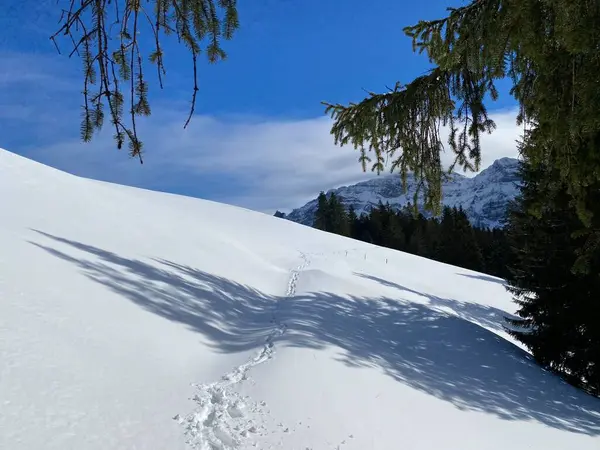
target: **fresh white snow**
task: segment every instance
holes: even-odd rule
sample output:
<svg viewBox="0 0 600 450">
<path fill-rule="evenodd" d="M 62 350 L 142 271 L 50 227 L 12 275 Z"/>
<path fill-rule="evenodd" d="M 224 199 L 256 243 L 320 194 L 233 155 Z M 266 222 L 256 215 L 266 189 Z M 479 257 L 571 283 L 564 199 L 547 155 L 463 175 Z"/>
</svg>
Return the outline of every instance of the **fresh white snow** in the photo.
<svg viewBox="0 0 600 450">
<path fill-rule="evenodd" d="M 0 449 L 21 450 L 169 449 L 222 450 L 242 449 L 330 450 L 399 449 L 496 450 L 515 449 L 600 449 L 600 401 L 568 385 L 542 369 L 502 330 L 503 317 L 516 309 L 499 279 L 329 234 L 263 214 L 221 204 L 78 178 L 0 149 Z"/>
</svg>

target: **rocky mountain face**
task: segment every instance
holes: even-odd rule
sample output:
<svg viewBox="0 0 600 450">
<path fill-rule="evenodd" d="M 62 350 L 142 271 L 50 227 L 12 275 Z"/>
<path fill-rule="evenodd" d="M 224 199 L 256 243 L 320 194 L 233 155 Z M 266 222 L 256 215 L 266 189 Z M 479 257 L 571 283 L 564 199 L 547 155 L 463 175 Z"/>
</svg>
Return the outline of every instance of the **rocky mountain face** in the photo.
<svg viewBox="0 0 600 450">
<path fill-rule="evenodd" d="M 505 219 L 508 203 L 515 198 L 519 190 L 518 160 L 513 158 L 502 158 L 497 160 L 489 167 L 472 178 L 468 178 L 458 173 L 453 173 L 443 185 L 443 204 L 452 207 L 462 206 L 474 226 L 494 228 L 502 227 Z M 399 209 L 412 202 L 417 183 L 409 178 L 407 193 L 403 192 L 401 181 L 397 173 L 378 177 L 352 185 L 330 190 L 327 194 L 334 192 L 346 207 L 354 206 L 357 214 L 367 213 L 380 202 L 389 203 L 394 208 Z M 317 198 L 285 215 L 278 213 L 279 216 L 305 225 L 312 226 L 317 206 Z"/>
</svg>

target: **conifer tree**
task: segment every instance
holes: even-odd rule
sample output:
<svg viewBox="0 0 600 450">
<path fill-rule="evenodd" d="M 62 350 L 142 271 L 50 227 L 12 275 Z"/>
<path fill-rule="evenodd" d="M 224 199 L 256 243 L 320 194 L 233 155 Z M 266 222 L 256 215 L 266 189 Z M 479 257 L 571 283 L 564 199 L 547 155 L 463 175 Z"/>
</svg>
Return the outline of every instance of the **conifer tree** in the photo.
<svg viewBox="0 0 600 450">
<path fill-rule="evenodd" d="M 454 230 L 455 232 L 454 216 L 450 207 L 443 207 L 442 216 L 440 222 L 440 240 L 437 255 L 440 261 L 449 264 L 457 265 L 458 259 L 455 243 L 454 238 L 455 240 Z"/>
<path fill-rule="evenodd" d="M 407 240 L 406 251 L 413 254 L 427 257 L 429 253 L 427 243 L 427 238 L 425 230 L 416 220 L 415 225 L 412 231 L 408 237 L 407 235 Z"/>
<path fill-rule="evenodd" d="M 379 245 L 383 242 L 384 230 L 386 222 L 386 208 L 380 199 L 376 208 L 372 208 L 371 212 L 368 218 L 369 232 L 370 235 L 374 244 Z"/>
<path fill-rule="evenodd" d="M 337 144 L 350 144 L 360 150 L 363 171 L 369 162 L 373 171 L 381 172 L 389 156 L 392 170 L 399 170 L 405 185 L 407 175 L 411 170 L 425 191 L 425 207 L 437 213 L 441 210 L 441 180 L 443 172 L 440 153 L 444 146 L 441 127 L 446 126 L 449 131 L 447 144 L 455 154 L 455 164 L 467 170 L 478 170 L 481 162 L 481 134 L 493 132 L 495 124 L 488 115 L 487 105 L 498 98 L 497 81 L 509 78 L 512 85 L 511 93 L 521 107 L 516 121 L 529 131 L 526 135 L 522 155 L 533 164 L 545 164 L 555 169 L 556 182 L 549 186 L 549 193 L 564 186 L 582 224 L 590 228 L 586 246 L 593 249 L 600 245 L 600 229 L 591 228 L 590 192 L 592 184 L 600 181 L 600 111 L 597 106 L 600 95 L 600 84 L 597 79 L 600 68 L 600 48 L 597 44 L 600 33 L 600 9 L 597 3 L 589 0 L 471 0 L 466 6 L 449 9 L 447 16 L 437 20 L 423 21 L 405 28 L 405 32 L 412 40 L 414 49 L 425 53 L 434 67 L 429 72 L 407 84 L 398 83 L 388 92 L 381 94 L 372 93 L 360 103 L 347 105 L 325 103 L 327 111 L 335 120 L 331 131 Z"/>
<path fill-rule="evenodd" d="M 419 214 L 415 220 L 415 227 L 410 239 L 410 244 L 413 249 L 415 254 L 428 258 L 435 259 L 433 251 L 438 239 L 438 222 L 434 219 L 427 220 L 422 214 Z"/>
<path fill-rule="evenodd" d="M 51 37 L 60 53 L 57 37 L 66 37 L 70 46 L 69 56 L 78 55 L 83 62 L 83 100 L 81 130 L 81 138 L 86 142 L 91 140 L 95 132 L 103 128 L 106 108 L 114 133 L 114 138 L 119 149 L 127 142 L 131 156 L 138 157 L 142 163 L 142 142 L 139 137 L 136 124 L 138 116 L 148 116 L 151 112 L 148 96 L 149 86 L 145 71 L 146 60 L 155 65 L 158 77 L 159 87 L 163 87 L 163 78 L 166 74 L 163 44 L 164 39 L 170 35 L 175 35 L 180 43 L 184 44 L 190 52 L 193 79 L 191 107 L 184 128 L 188 125 L 194 112 L 198 87 L 197 62 L 203 51 L 211 64 L 225 58 L 226 54 L 221 45 L 221 39 L 230 40 L 239 26 L 236 0 L 71 0 L 67 9 L 62 10 L 58 29 Z M 140 42 L 141 35 L 151 36 L 153 42 Z M 144 53 L 148 46 L 152 47 L 149 54 Z"/>
<path fill-rule="evenodd" d="M 483 271 L 483 260 L 482 253 L 476 238 L 475 231 L 462 208 L 455 208 L 445 207 L 443 211 L 440 227 L 440 242 L 438 256 L 442 262 L 477 271 Z"/>
<path fill-rule="evenodd" d="M 597 395 L 600 394 L 600 304 L 598 300 L 600 294 L 600 257 L 596 254 L 587 261 L 590 270 L 584 272 L 572 270 L 584 237 L 573 234 L 579 228 L 579 220 L 565 188 L 560 195 L 549 195 L 549 181 L 555 177 L 555 168 L 524 163 L 521 170 L 523 179 L 521 194 L 511 208 L 509 217 L 508 236 L 512 251 L 511 265 L 507 280 L 519 306 L 518 314 L 521 319 L 509 320 L 511 334 L 525 344 L 541 364 L 561 374 L 574 384 L 581 385 Z M 536 216 L 528 213 L 532 208 L 539 212 Z"/>
<path fill-rule="evenodd" d="M 357 237 L 359 240 L 373 244 L 374 242 L 372 231 L 372 215 L 368 215 L 364 213 L 358 218 L 357 232 L 358 236 Z"/>
<path fill-rule="evenodd" d="M 321 191 L 318 197 L 318 204 L 316 212 L 313 227 L 325 231 L 329 231 L 330 225 L 330 214 L 329 203 L 325 193 Z"/>
<path fill-rule="evenodd" d="M 355 239 L 359 239 L 359 219 L 357 215 L 355 210 L 354 205 L 350 205 L 348 212 L 349 235 L 351 237 Z"/>
<path fill-rule="evenodd" d="M 333 191 L 329 197 L 328 206 L 330 222 L 328 231 L 348 237 L 350 229 L 347 214 L 344 206 L 341 202 L 336 194 Z"/>
<path fill-rule="evenodd" d="M 457 265 L 476 271 L 481 271 L 484 269 L 482 253 L 476 238 L 475 231 L 469 221 L 467 216 L 462 207 L 453 209 L 454 223 L 454 230 L 456 246 L 456 256 L 458 260 Z"/>
<path fill-rule="evenodd" d="M 384 239 L 381 245 L 391 248 L 404 251 L 406 247 L 406 237 L 397 215 L 390 210 L 389 210 L 387 215 L 386 226 L 384 230 Z"/>
<path fill-rule="evenodd" d="M 486 273 L 493 274 L 505 279 L 508 275 L 508 267 L 510 263 L 510 251 L 505 232 L 500 229 L 493 229 L 491 230 L 478 230 L 477 237 L 479 245 L 482 251 L 484 262 L 483 266 Z"/>
<path fill-rule="evenodd" d="M 433 259 L 438 260 L 440 237 L 440 229 L 438 221 L 434 218 L 430 219 L 426 219 L 423 217 L 424 224 L 422 232 L 424 236 L 424 246 L 425 252 L 420 254 L 425 257 Z"/>
</svg>

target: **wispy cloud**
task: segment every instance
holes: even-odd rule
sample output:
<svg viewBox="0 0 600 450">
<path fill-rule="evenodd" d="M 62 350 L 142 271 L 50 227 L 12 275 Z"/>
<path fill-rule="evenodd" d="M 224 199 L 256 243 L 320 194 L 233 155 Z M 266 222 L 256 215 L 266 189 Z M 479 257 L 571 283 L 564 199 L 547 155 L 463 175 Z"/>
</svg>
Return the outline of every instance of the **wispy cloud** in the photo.
<svg viewBox="0 0 600 450">
<path fill-rule="evenodd" d="M 45 53 L 27 53 L 2 51 L 0 55 L 0 89 L 28 88 L 36 90 L 45 89 L 48 94 L 60 92 L 73 92 L 74 83 L 81 83 L 81 79 L 78 75 L 78 61 L 74 58 L 69 58 L 64 55 Z M 74 92 L 79 93 L 79 89 Z"/>
<path fill-rule="evenodd" d="M 25 63 L 18 58 L 14 66 L 28 73 L 27 89 L 16 87 L 15 74 L 8 70 L 0 81 L 0 98 L 8 99 L 0 102 L 0 125 L 9 121 L 19 126 L 12 132 L 35 134 L 36 138 L 23 141 L 4 137 L 15 144 L 15 149 L 0 140 L 0 145 L 42 162 L 78 175 L 124 184 L 197 196 L 271 213 L 276 209 L 288 210 L 301 205 L 315 196 L 319 191 L 356 182 L 375 175 L 363 172 L 358 161 L 359 153 L 350 147 L 336 147 L 330 134 L 331 120 L 326 117 L 298 120 L 243 116 L 195 116 L 187 129 L 183 129 L 186 112 L 185 106 L 160 101 L 153 104 L 153 115 L 141 123 L 140 132 L 146 147 L 145 165 L 141 165 L 114 147 L 109 127 L 89 144 L 81 143 L 77 135 L 79 116 L 79 87 L 72 84 L 80 81 L 70 67 L 67 73 L 55 68 L 42 70 L 39 62 Z M 501 156 L 516 156 L 516 141 L 521 131 L 515 125 L 516 111 L 499 111 L 491 114 L 499 127 L 492 135 L 483 137 L 483 169 Z M 44 86 L 57 86 L 48 93 L 54 101 L 38 97 Z M 442 156 L 446 165 L 452 161 L 452 155 L 448 153 Z"/>
</svg>

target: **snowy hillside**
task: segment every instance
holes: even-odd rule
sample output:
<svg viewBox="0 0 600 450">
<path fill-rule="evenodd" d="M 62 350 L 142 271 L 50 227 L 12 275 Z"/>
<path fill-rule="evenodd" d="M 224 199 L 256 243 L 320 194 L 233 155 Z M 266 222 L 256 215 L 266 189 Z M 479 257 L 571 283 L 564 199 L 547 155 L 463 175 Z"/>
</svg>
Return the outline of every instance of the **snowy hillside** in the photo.
<svg viewBox="0 0 600 450">
<path fill-rule="evenodd" d="M 458 173 L 454 173 L 450 179 L 443 184 L 443 203 L 449 207 L 462 206 L 470 220 L 476 226 L 496 228 L 502 226 L 505 216 L 508 203 L 515 198 L 518 193 L 518 160 L 511 158 L 501 158 L 473 178 L 468 178 Z M 402 207 L 413 201 L 416 185 L 413 180 L 409 179 L 406 194 L 404 193 L 399 176 L 395 174 L 375 178 L 350 186 L 346 186 L 328 191 L 335 193 L 348 209 L 352 204 L 359 215 L 363 212 L 367 213 L 381 201 L 385 204 L 389 202 L 392 207 Z M 312 226 L 317 206 L 316 198 L 305 205 L 292 211 L 286 218 L 292 221 L 306 225 Z"/>
<path fill-rule="evenodd" d="M 331 450 L 507 450 L 596 450 L 600 448 L 600 402 L 543 371 L 502 330 L 502 319 L 515 308 L 498 279 L 394 251 L 378 248 L 255 212 L 201 200 L 125 187 L 75 177 L 0 150 L 0 449 L 21 450 L 225 450 L 240 449 Z"/>
</svg>

